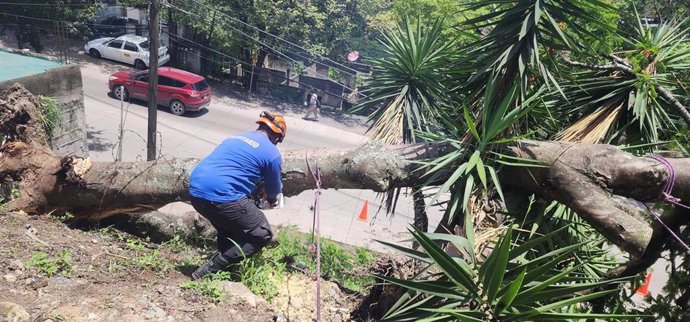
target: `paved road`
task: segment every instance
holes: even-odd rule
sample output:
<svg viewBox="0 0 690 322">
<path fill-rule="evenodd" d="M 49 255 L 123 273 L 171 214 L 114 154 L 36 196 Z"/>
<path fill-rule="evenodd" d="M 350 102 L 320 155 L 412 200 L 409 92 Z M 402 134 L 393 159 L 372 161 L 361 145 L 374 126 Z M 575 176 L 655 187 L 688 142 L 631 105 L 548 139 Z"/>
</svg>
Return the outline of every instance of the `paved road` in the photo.
<svg viewBox="0 0 690 322">
<path fill-rule="evenodd" d="M 180 117 L 170 113 L 161 106 L 158 113 L 159 151 L 162 158 L 200 158 L 206 155 L 227 136 L 256 128 L 254 121 L 262 109 L 277 110 L 277 106 L 263 106 L 225 96 L 215 97 L 207 111 Z M 411 198 L 405 196 L 401 201 L 394 216 L 385 218 L 382 211 L 374 222 L 371 222 L 380 204 L 375 193 L 362 190 L 328 190 L 321 196 L 322 234 L 341 242 L 384 250 L 374 239 L 393 241 L 407 239 L 406 229 L 412 221 L 413 213 Z M 81 62 L 87 126 L 91 158 L 98 161 L 114 161 L 121 111 L 119 101 L 108 95 L 107 81 L 110 73 L 127 67 L 116 63 L 82 57 Z M 351 119 L 330 113 L 318 123 L 301 119 L 302 111 L 283 108 L 288 125 L 288 133 L 286 141 L 278 147 L 282 150 L 302 149 L 315 147 L 350 148 L 367 140 L 362 134 L 365 128 Z M 123 145 L 123 161 L 145 160 L 146 154 L 147 109 L 144 102 L 124 105 L 126 118 Z M 303 231 L 310 231 L 312 226 L 312 207 L 314 200 L 313 191 L 306 191 L 301 194 L 287 199 L 285 209 L 265 211 L 273 225 L 287 224 L 299 226 Z M 189 212 L 194 210 L 186 203 L 174 203 L 160 209 L 164 212 Z M 368 221 L 364 222 L 357 219 L 366 200 L 369 204 Z M 441 216 L 440 210 L 433 208 L 430 212 L 431 227 L 435 227 Z M 223 88 L 214 88 L 214 92 L 225 92 Z"/>
</svg>

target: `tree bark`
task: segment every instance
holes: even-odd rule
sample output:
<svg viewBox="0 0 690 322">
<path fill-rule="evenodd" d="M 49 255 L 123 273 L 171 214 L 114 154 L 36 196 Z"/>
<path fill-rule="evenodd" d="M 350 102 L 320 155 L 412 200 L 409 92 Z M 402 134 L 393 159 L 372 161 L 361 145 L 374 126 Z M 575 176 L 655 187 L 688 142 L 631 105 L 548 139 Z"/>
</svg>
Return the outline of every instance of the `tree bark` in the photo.
<svg viewBox="0 0 690 322">
<path fill-rule="evenodd" d="M 514 156 L 536 160 L 542 168 L 506 167 L 501 170 L 501 178 L 505 189 L 518 189 L 566 204 L 610 240 L 635 258 L 642 258 L 657 228 L 643 202 L 655 200 L 668 177 L 666 167 L 651 159 L 635 157 L 609 145 L 570 144 L 558 142 L 521 141 L 506 150 Z M 46 151 L 20 143 L 12 143 L 3 147 L 0 163 L 0 177 L 20 182 L 22 196 L 8 204 L 11 208 L 34 212 L 68 209 L 78 215 L 95 219 L 126 211 L 154 209 L 168 203 L 188 199 L 188 177 L 198 160 L 158 160 L 146 162 L 96 162 L 83 175 L 79 174 L 80 159 L 72 157 L 61 158 Z M 314 186 L 313 179 L 307 173 L 306 158 L 315 166 L 322 168 L 322 188 L 347 188 L 366 189 L 383 192 L 398 187 L 413 187 L 424 183 L 424 179 L 412 172 L 418 168 L 414 162 L 441 154 L 449 147 L 441 143 L 387 147 L 371 142 L 351 150 L 318 149 L 307 151 L 289 151 L 284 154 L 283 180 L 285 196 L 295 195 Z M 690 193 L 690 159 L 670 159 L 677 172 L 673 195 L 682 197 Z M 688 222 L 678 216 L 666 219 L 670 221 Z"/>
</svg>

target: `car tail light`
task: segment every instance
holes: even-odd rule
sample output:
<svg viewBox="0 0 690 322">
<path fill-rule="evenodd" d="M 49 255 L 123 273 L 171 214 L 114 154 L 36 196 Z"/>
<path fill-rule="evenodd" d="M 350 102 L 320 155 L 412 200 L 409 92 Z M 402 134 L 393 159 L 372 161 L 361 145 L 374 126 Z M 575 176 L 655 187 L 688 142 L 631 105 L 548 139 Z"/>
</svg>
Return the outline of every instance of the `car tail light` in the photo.
<svg viewBox="0 0 690 322">
<path fill-rule="evenodd" d="M 117 79 L 118 78 L 114 76 L 110 76 L 109 79 L 109 81 L 112 81 Z"/>
<path fill-rule="evenodd" d="M 191 91 L 190 93 L 190 97 L 191 97 L 195 98 L 200 96 L 200 93 L 196 91 Z"/>
</svg>

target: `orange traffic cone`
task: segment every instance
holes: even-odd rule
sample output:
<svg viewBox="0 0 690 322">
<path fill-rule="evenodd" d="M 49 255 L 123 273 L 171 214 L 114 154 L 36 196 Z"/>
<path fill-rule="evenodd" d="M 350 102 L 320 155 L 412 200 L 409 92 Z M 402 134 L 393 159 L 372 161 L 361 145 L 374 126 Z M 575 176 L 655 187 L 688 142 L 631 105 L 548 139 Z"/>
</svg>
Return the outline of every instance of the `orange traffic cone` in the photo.
<svg viewBox="0 0 690 322">
<path fill-rule="evenodd" d="M 365 202 L 362 209 L 361 209 L 358 220 L 366 222 L 368 219 L 367 220 L 368 214 L 368 200 L 365 200 Z"/>
<path fill-rule="evenodd" d="M 636 291 L 636 293 L 646 297 L 649 293 L 648 289 L 651 279 L 652 272 L 651 274 L 651 272 L 646 275 L 645 283 L 639 287 Z"/>
</svg>

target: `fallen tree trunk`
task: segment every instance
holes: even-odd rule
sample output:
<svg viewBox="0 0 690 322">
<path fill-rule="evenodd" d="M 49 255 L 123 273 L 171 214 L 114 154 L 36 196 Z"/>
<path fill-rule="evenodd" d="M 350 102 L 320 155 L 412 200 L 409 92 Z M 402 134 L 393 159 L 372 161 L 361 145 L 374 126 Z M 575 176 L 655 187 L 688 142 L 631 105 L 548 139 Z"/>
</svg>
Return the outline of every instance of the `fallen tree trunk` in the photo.
<svg viewBox="0 0 690 322">
<path fill-rule="evenodd" d="M 507 167 L 502 170 L 502 179 L 505 186 L 535 193 L 542 197 L 562 202 L 574 210 L 614 243 L 634 256 L 640 257 L 645 252 L 654 232 L 654 226 L 646 208 L 641 202 L 654 200 L 668 178 L 667 169 L 652 159 L 634 157 L 612 146 L 523 141 L 508 148 L 514 156 L 533 159 L 543 166 L 537 168 Z M 12 209 L 21 209 L 28 212 L 46 212 L 55 209 L 68 209 L 79 216 L 98 219 L 117 213 L 145 209 L 156 209 L 170 202 L 188 200 L 188 175 L 199 160 L 159 160 L 147 162 L 119 162 L 93 163 L 87 172 L 79 169 L 83 161 L 74 157 L 59 158 L 46 150 L 36 149 L 20 142 L 5 145 L 2 151 L 0 176 L 19 178 L 21 196 L 7 204 Z M 313 165 L 321 168 L 324 188 L 350 188 L 386 191 L 398 187 L 408 187 L 423 184 L 423 178 L 413 172 L 416 168 L 414 161 L 436 155 L 447 148 L 441 144 L 429 144 L 402 146 L 388 148 L 372 143 L 347 151 L 322 150 L 308 151 L 292 151 L 284 154 L 284 186 L 287 197 L 313 188 L 313 179 L 307 173 L 306 154 Z M 690 187 L 690 159 L 669 159 L 678 171 L 673 195 L 686 196 Z"/>
<path fill-rule="evenodd" d="M 633 156 L 613 146 L 554 142 L 522 141 L 506 147 L 505 153 L 534 160 L 540 167 L 505 167 L 500 172 L 504 188 L 533 193 L 546 199 L 556 200 L 570 207 L 613 243 L 630 254 L 633 261 L 639 264 L 659 252 L 667 235 L 651 218 L 643 202 L 655 200 L 669 176 L 667 169 L 655 160 Z M 14 139 L 0 148 L 0 182 L 18 184 L 20 195 L 4 206 L 9 209 L 19 209 L 29 212 L 47 212 L 57 209 L 70 210 L 81 218 L 100 219 L 117 213 L 156 209 L 168 203 L 188 199 L 188 177 L 198 160 L 160 160 L 145 162 L 91 162 L 75 157 L 61 157 L 53 155 L 46 147 L 45 142 L 21 134 L 37 125 L 19 123 L 26 119 L 27 109 L 7 109 L 0 116 L 3 131 L 15 131 L 3 135 Z M 308 173 L 306 160 L 322 170 L 322 188 L 348 188 L 367 189 L 381 192 L 400 187 L 416 187 L 425 183 L 418 170 L 419 163 L 414 162 L 446 154 L 452 146 L 444 143 L 435 143 L 393 146 L 387 147 L 371 142 L 350 150 L 317 149 L 306 151 L 291 151 L 284 153 L 283 179 L 285 195 L 291 196 L 314 187 L 313 179 Z M 690 190 L 690 159 L 669 159 L 677 174 L 673 194 L 684 199 Z M 664 217 L 674 230 L 689 220 L 684 211 L 679 210 Z"/>
</svg>

